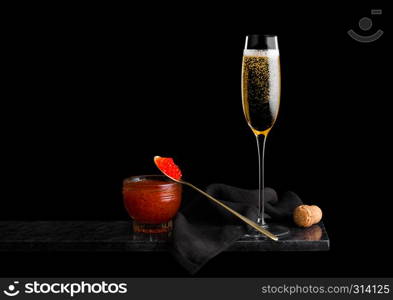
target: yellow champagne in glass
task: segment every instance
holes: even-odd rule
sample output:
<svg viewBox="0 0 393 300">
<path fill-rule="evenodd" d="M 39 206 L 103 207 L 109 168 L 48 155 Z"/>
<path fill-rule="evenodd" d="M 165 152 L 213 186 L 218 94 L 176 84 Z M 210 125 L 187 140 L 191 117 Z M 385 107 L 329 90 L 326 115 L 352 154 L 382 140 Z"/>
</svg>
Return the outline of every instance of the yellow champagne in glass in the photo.
<svg viewBox="0 0 393 300">
<path fill-rule="evenodd" d="M 248 124 L 256 135 L 262 134 L 266 136 L 274 124 L 278 114 L 280 99 L 280 84 L 281 78 L 280 71 L 279 50 L 255 50 L 245 49 L 243 59 L 242 82 L 242 90 L 243 110 Z"/>
<path fill-rule="evenodd" d="M 264 216 L 264 167 L 265 145 L 268 134 L 277 119 L 280 103 L 281 80 L 280 67 L 280 60 L 277 40 L 277 36 L 255 35 L 246 36 L 246 42 L 243 55 L 242 70 L 242 101 L 244 114 L 247 122 L 257 139 L 259 166 L 259 190 L 257 223 L 264 227 L 277 236 L 282 236 L 288 234 L 288 229 L 277 224 L 266 223 Z M 264 237 L 255 231 L 247 235 L 257 238 L 262 238 Z"/>
</svg>

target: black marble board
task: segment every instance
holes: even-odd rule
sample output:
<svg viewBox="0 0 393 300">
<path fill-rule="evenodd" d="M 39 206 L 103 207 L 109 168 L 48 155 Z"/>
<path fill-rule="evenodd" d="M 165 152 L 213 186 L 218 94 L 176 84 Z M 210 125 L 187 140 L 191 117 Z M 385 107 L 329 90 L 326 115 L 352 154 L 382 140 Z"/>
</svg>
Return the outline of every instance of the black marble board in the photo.
<svg viewBox="0 0 393 300">
<path fill-rule="evenodd" d="M 164 234 L 155 234 L 149 235 L 132 233 L 132 221 L 1 221 L 0 226 L 0 251 L 104 251 L 108 252 L 125 251 L 167 251 L 170 243 L 170 235 Z M 243 238 L 234 243 L 227 251 L 237 251 L 241 252 L 252 251 L 329 251 L 329 239 L 323 223 L 321 222 L 311 227 L 304 229 L 296 227 L 290 227 L 290 235 L 276 242 L 270 240 L 247 238 Z"/>
</svg>

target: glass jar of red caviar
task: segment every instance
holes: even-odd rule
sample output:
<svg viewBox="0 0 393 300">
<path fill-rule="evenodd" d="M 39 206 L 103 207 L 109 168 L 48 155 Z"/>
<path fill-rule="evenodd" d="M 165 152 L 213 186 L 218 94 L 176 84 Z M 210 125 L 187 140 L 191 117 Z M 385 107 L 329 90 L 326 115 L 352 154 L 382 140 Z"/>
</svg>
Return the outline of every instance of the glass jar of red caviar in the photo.
<svg viewBox="0 0 393 300">
<path fill-rule="evenodd" d="M 133 226 L 134 232 L 153 233 L 169 232 L 172 228 L 172 219 L 176 214 L 180 206 L 182 190 L 181 184 L 175 182 L 162 175 L 144 175 L 142 176 L 136 176 L 128 178 L 123 181 L 123 196 L 125 208 L 130 216 L 133 220 Z"/>
</svg>

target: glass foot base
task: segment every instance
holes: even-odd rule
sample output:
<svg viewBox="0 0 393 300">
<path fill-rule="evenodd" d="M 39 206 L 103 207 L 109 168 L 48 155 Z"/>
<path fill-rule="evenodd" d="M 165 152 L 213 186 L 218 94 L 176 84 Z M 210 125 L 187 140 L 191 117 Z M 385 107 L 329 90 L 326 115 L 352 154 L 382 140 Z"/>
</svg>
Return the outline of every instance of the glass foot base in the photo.
<svg viewBox="0 0 393 300">
<path fill-rule="evenodd" d="M 133 232 L 136 233 L 154 234 L 165 233 L 171 232 L 173 226 L 172 221 L 160 224 L 144 224 L 137 222 L 133 219 Z"/>
<path fill-rule="evenodd" d="M 270 224 L 266 224 L 262 226 L 264 228 L 273 234 L 280 238 L 284 237 L 288 235 L 289 235 L 289 230 L 287 227 L 280 225 L 272 223 Z M 261 233 L 253 229 L 249 229 L 251 230 L 247 233 L 246 233 L 244 237 L 250 238 L 261 239 L 268 239 L 268 237 L 267 237 Z"/>
</svg>

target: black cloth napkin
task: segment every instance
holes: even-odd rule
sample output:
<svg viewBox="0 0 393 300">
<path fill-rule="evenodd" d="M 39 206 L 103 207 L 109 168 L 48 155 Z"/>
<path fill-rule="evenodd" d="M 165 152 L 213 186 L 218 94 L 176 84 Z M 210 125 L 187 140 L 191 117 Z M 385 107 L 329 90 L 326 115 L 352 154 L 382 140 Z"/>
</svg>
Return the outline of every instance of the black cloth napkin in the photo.
<svg viewBox="0 0 393 300">
<path fill-rule="evenodd" d="M 205 263 L 218 254 L 226 249 L 247 232 L 249 226 L 218 205 L 199 193 L 188 188 L 183 192 L 183 204 L 174 221 L 172 252 L 176 260 L 187 270 L 192 274 L 197 272 Z M 258 190 L 250 190 L 242 189 L 223 184 L 212 184 L 207 187 L 206 192 L 252 220 L 256 220 L 257 214 Z M 280 221 L 287 220 L 291 217 L 294 208 L 303 203 L 294 192 L 288 192 L 284 193 L 278 197 L 277 193 L 272 188 L 265 188 L 265 216 L 266 220 Z"/>
</svg>

